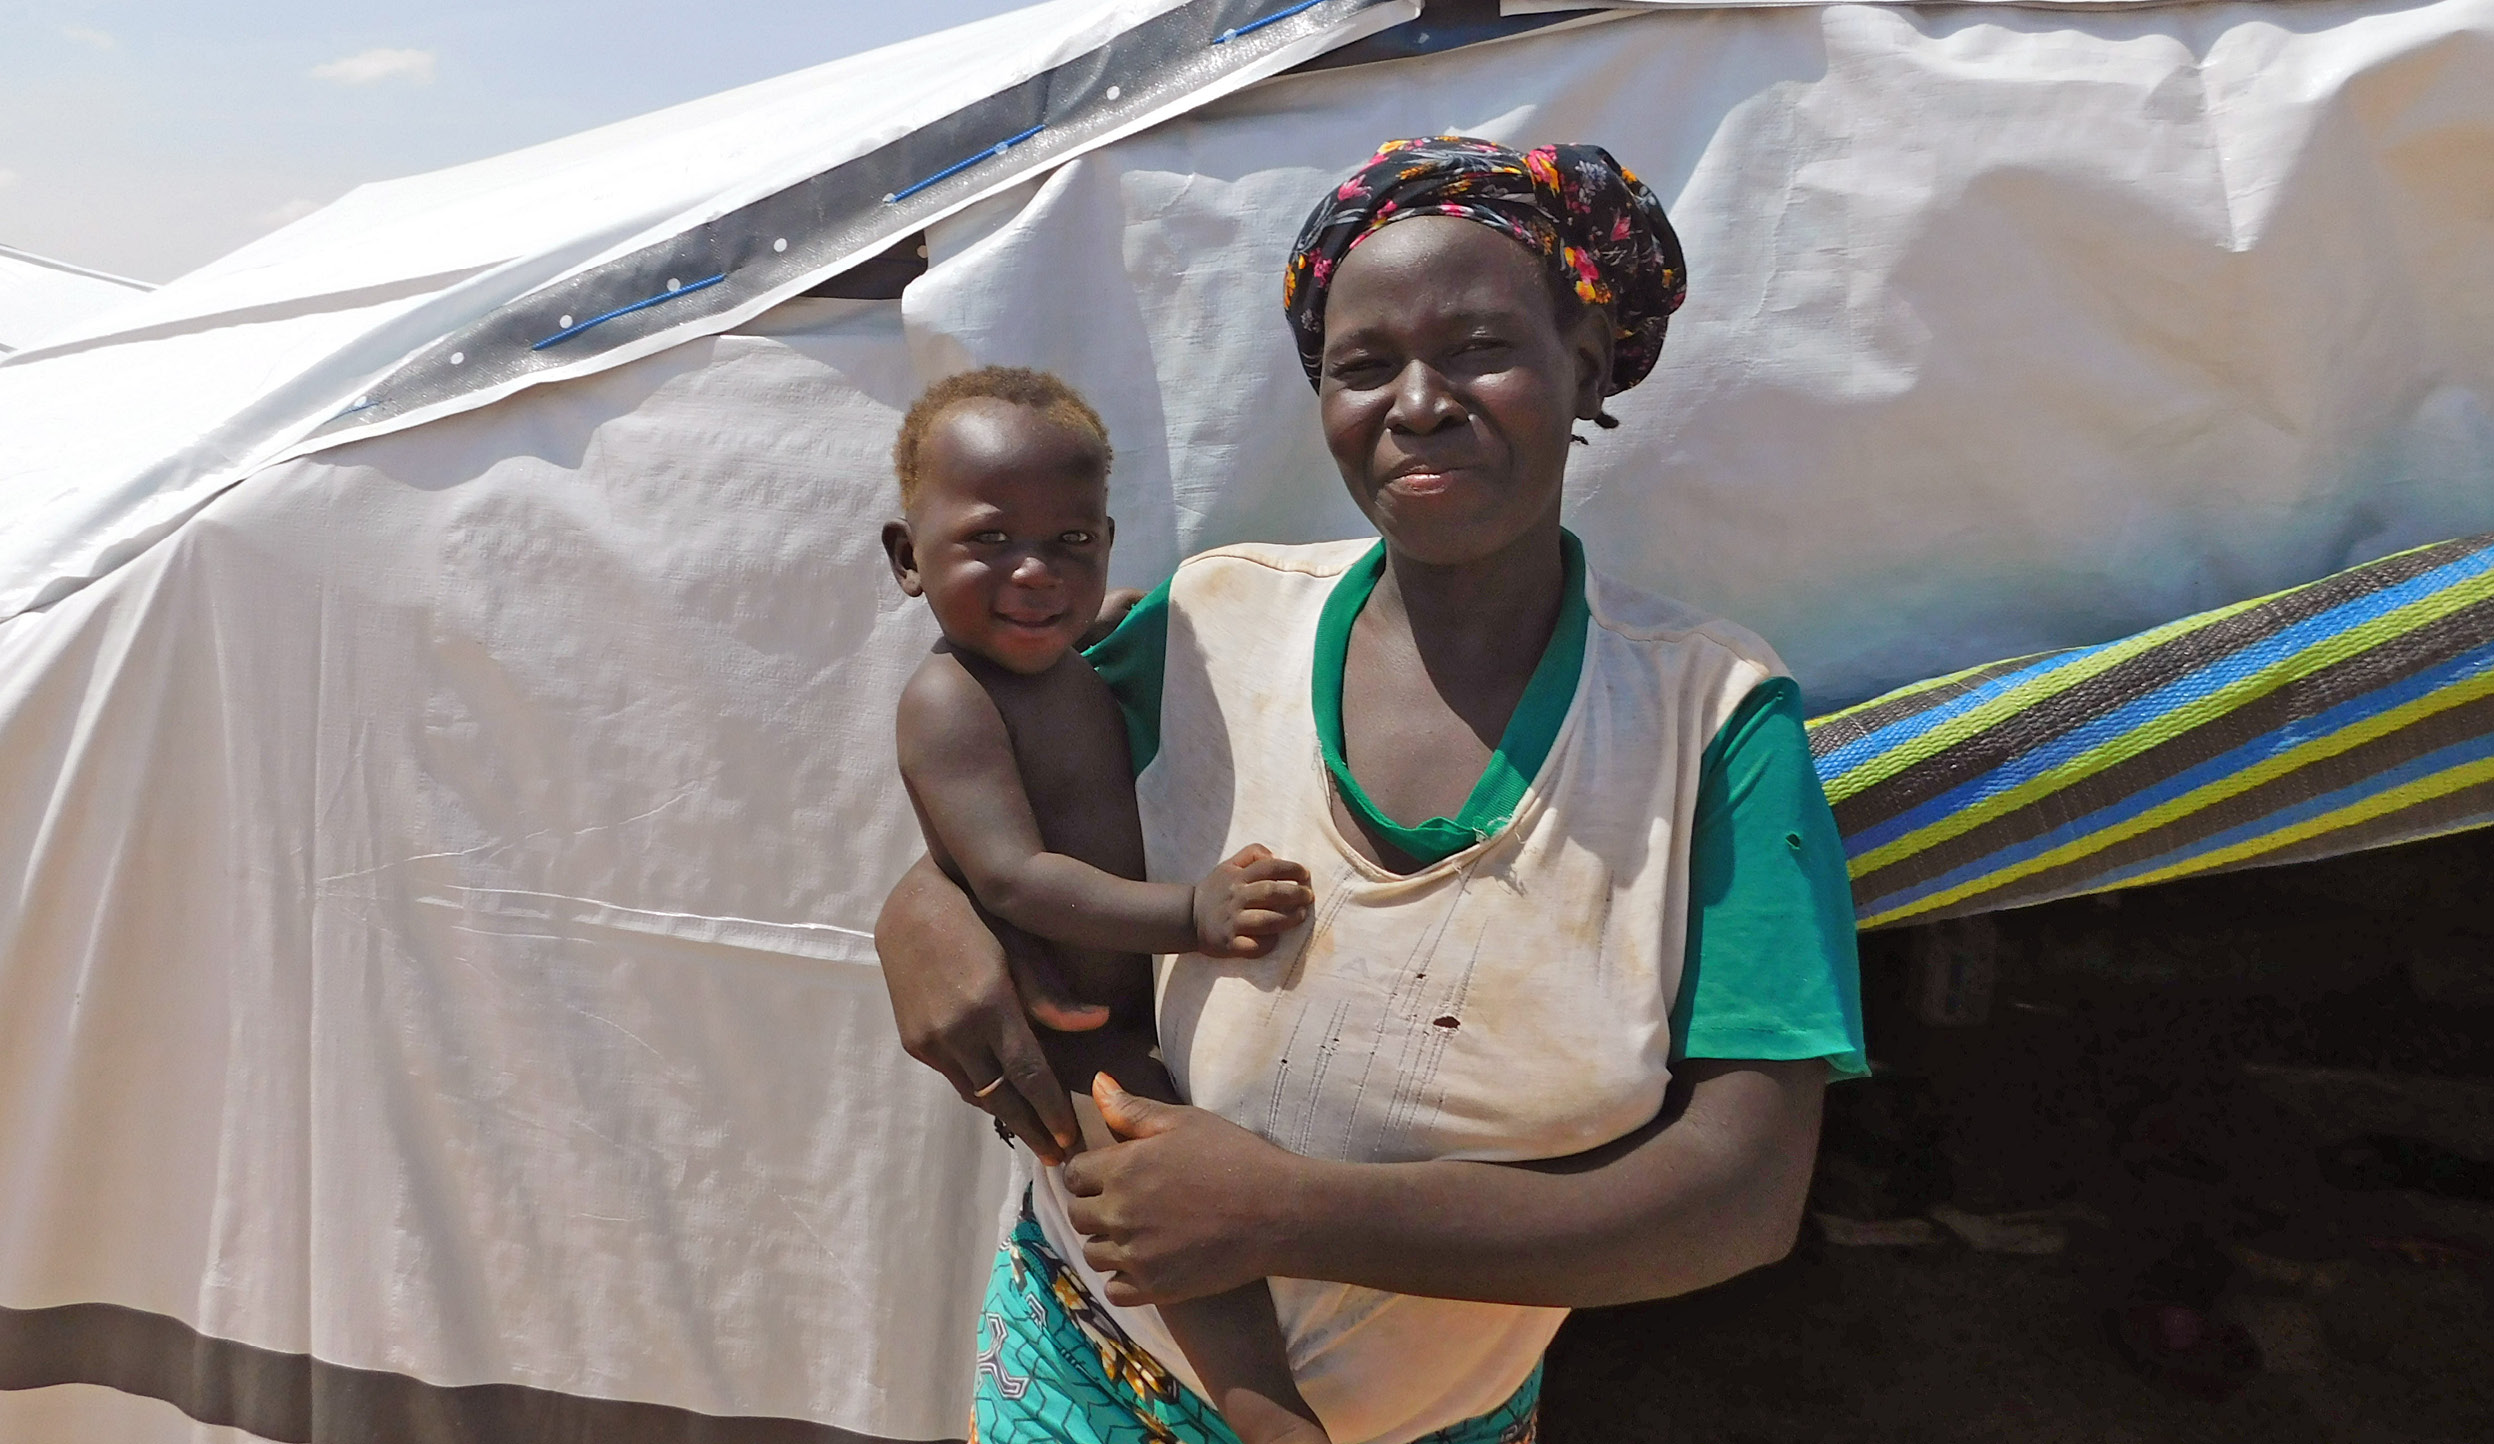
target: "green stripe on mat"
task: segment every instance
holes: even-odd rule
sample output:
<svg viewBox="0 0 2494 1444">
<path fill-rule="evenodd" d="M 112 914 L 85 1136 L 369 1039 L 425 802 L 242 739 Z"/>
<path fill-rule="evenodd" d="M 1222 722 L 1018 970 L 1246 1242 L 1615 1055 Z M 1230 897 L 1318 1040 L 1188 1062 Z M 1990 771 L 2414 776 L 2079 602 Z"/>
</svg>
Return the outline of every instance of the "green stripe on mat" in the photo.
<svg viewBox="0 0 2494 1444">
<path fill-rule="evenodd" d="M 2310 675 L 2432 621 L 2454 609 L 2454 595 L 2476 600 L 2494 594 L 2494 573 L 2489 573 L 2407 604 L 2370 621 L 2319 640 L 2247 676 L 2195 698 L 2032 779 L 1948 815 L 1856 857 L 1852 868 L 1861 875 L 1960 835 L 1996 817 L 2068 787 L 2185 730 L 2210 721 L 2293 680 Z"/>
<path fill-rule="evenodd" d="M 1917 901 L 1913 910 L 1925 911 L 2004 889 L 2017 882 L 2086 859 L 2095 859 L 2099 873 L 2120 864 L 2096 857 L 2119 844 L 2195 816 L 2222 811 L 2221 805 L 2310 767 L 2352 754 L 2369 743 L 2394 737 L 2407 745 L 2384 757 L 2362 775 L 2375 775 L 2453 739 L 2416 725 L 2431 717 L 2494 697 L 2494 672 L 2451 688 L 2442 689 L 2363 722 L 2314 739 L 2161 804 L 2133 818 Z M 1868 872 L 1856 874 L 1857 885 L 1874 898 L 1914 884 L 1879 885 Z M 2253 819 L 2238 815 L 2209 817 L 2205 836 Z M 2189 838 L 2162 839 L 2148 856 L 2188 843 Z M 2336 786 L 2351 785 L 2357 777 L 2335 778 Z"/>
<path fill-rule="evenodd" d="M 1915 807 L 1964 780 L 2010 760 L 2042 737 L 2080 725 L 2084 720 L 2303 621 L 2410 580 L 2486 548 L 2486 538 L 2471 538 L 2412 549 L 2313 583 L 2182 619 L 2115 643 L 2082 662 L 2037 679 L 2067 681 L 2044 691 L 2013 690 L 1946 726 L 1867 759 L 1825 785 L 1844 831 L 1856 833 Z M 1890 703 L 1890 697 L 1813 722 L 1813 732 Z M 1985 669 L 1978 668 L 1924 685 L 1942 688 Z"/>
<path fill-rule="evenodd" d="M 2249 742 L 2483 647 L 2494 634 L 2494 598 L 2455 611 L 2322 671 L 2292 681 L 2203 726 L 2185 730 L 2136 755 L 2073 783 L 2088 794 L 2078 806 L 2032 805 L 1995 818 L 1948 841 L 1854 877 L 1864 897 L 1886 896 L 2067 826 L 2073 816 L 2092 812 L 2148 789 Z"/>
</svg>

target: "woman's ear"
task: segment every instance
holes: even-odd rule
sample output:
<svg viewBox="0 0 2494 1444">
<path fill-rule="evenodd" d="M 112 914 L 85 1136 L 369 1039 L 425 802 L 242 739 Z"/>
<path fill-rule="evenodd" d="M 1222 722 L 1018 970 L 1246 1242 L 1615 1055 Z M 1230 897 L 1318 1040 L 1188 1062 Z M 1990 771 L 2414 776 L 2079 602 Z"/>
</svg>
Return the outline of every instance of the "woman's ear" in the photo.
<svg viewBox="0 0 2494 1444">
<path fill-rule="evenodd" d="M 1574 415 L 1579 420 L 1595 420 L 1603 415 L 1603 402 L 1609 393 L 1617 331 L 1604 307 L 1588 304 L 1581 309 L 1568 329 L 1567 339 L 1578 368 Z"/>
<path fill-rule="evenodd" d="M 883 525 L 881 538 L 892 573 L 904 594 L 911 597 L 922 597 L 924 589 L 914 551 L 914 537 L 907 520 L 892 520 Z"/>
</svg>

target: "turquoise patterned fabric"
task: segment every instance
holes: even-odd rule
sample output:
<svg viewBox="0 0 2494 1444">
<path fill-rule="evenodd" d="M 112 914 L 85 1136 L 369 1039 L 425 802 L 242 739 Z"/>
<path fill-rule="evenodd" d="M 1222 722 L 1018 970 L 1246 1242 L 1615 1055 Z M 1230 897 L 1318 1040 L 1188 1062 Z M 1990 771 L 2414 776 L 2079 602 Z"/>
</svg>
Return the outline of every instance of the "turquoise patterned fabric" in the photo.
<svg viewBox="0 0 2494 1444">
<path fill-rule="evenodd" d="M 969 1444 L 1238 1444 L 1237 1436 L 1211 1405 L 1182 1384 L 1128 1336 L 1048 1244 L 1026 1201 L 1022 1215 L 997 1255 L 983 1307 Z M 1535 1444 L 1541 1373 L 1539 1368 L 1504 1405 L 1487 1414 L 1430 1434 L 1414 1444 Z"/>
</svg>

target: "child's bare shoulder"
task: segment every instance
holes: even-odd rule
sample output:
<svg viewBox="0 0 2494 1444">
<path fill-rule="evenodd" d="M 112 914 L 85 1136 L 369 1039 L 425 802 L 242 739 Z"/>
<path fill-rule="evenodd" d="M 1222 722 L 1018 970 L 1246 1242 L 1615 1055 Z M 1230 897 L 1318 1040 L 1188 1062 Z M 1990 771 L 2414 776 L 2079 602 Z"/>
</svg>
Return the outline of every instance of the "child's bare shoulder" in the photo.
<svg viewBox="0 0 2494 1444">
<path fill-rule="evenodd" d="M 896 728 L 901 764 L 906 771 L 916 756 L 974 746 L 1010 746 L 1000 709 L 984 685 L 954 653 L 938 649 L 921 663 L 902 689 L 896 713 Z"/>
</svg>

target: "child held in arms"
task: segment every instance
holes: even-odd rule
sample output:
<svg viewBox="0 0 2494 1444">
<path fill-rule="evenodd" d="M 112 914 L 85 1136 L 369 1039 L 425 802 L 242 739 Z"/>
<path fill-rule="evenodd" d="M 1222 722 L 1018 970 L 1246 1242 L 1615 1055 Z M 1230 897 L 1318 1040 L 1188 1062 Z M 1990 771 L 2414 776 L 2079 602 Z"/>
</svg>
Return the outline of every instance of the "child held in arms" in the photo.
<svg viewBox="0 0 2494 1444">
<path fill-rule="evenodd" d="M 893 452 L 905 518 L 886 525 L 882 540 L 902 591 L 927 600 L 944 636 L 904 688 L 897 714 L 898 761 L 932 860 L 998 918 L 1052 945 L 1076 996 L 1110 1005 L 1125 1026 L 1050 1040 L 1058 1077 L 1090 1078 L 1103 1121 L 1120 1136 L 1122 1083 L 1144 1096 L 1176 1102 L 1175 1090 L 1136 1019 L 1151 1018 L 1150 953 L 1256 959 L 1306 918 L 1313 900 L 1306 869 L 1251 845 L 1193 885 L 1147 881 L 1123 719 L 1110 690 L 1077 649 L 1101 608 L 1114 526 L 1106 507 L 1112 449 L 1098 414 L 1058 377 L 1022 368 L 988 367 L 938 381 L 908 411 Z M 1161 1308 L 1164 1320 L 1229 1426 L 1247 1444 L 1325 1444 L 1326 1433 L 1293 1384 L 1269 1289 L 1260 1281 L 1229 1293 Z M 1192 1401 L 1169 1399 L 1180 1416 Z"/>
</svg>

